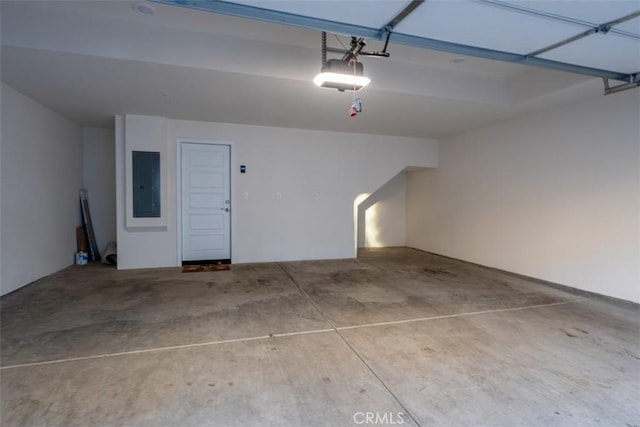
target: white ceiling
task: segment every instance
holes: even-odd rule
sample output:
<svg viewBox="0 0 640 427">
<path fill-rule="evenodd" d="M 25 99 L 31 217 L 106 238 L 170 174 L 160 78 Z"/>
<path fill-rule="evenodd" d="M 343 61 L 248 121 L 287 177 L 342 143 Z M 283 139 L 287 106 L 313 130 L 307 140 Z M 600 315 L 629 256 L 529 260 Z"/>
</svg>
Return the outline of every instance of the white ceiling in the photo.
<svg viewBox="0 0 640 427">
<path fill-rule="evenodd" d="M 390 45 L 390 59 L 363 58 L 366 73 L 372 80 L 371 85 L 359 93 L 365 109 L 355 120 L 346 115 L 352 94 L 317 88 L 311 81 L 320 68 L 320 36 L 318 32 L 154 3 L 155 15 L 147 16 L 135 12 L 132 1 L 1 1 L 0 6 L 1 28 L 1 77 L 4 82 L 84 126 L 111 126 L 113 114 L 128 113 L 158 115 L 173 118 L 420 137 L 442 137 L 575 99 L 602 95 L 602 82 L 583 76 L 401 46 Z M 404 2 L 384 1 L 377 4 L 365 18 L 383 21 L 403 7 Z M 276 2 L 284 6 L 305 3 L 330 17 L 337 12 L 325 2 Z M 546 44 L 548 34 L 564 33 L 549 22 L 540 40 Z M 471 41 L 482 43 L 494 36 L 487 30 Z M 372 40 L 366 49 L 379 51 L 383 44 Z M 429 26 L 430 31 L 447 31 L 447 25 Z M 340 47 L 338 40 L 330 35 L 329 46 Z M 523 48 L 502 40 L 511 51 Z M 348 38 L 340 37 L 342 43 L 348 44 Z M 616 54 L 626 61 L 629 55 Z"/>
</svg>

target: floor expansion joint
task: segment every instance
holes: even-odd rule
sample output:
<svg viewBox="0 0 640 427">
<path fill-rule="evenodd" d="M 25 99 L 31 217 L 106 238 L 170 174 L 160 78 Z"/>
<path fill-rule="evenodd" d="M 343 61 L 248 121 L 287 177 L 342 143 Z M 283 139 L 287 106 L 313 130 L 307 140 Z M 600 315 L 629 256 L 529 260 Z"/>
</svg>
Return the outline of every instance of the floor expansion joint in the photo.
<svg viewBox="0 0 640 427">
<path fill-rule="evenodd" d="M 277 263 L 278 266 L 294 285 L 298 290 L 317 311 L 320 315 L 324 317 L 326 321 L 339 336 L 366 368 L 376 379 L 393 399 L 402 409 L 407 416 L 414 422 L 416 426 L 420 427 L 421 425 L 413 414 L 409 411 L 407 407 L 393 391 L 389 387 L 372 367 L 365 360 L 362 356 L 344 336 L 329 318 L 317 305 L 295 280 L 287 270 L 279 263 Z"/>
</svg>

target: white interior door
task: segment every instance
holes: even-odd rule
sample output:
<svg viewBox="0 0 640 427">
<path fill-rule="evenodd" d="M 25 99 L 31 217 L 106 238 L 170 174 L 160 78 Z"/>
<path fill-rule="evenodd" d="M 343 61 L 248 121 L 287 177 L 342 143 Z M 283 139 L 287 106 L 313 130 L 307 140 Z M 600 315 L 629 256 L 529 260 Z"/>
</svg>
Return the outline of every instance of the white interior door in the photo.
<svg viewBox="0 0 640 427">
<path fill-rule="evenodd" d="M 231 232 L 230 165 L 230 145 L 216 145 L 182 142 L 181 147 L 181 193 L 182 215 L 182 261 L 231 260 Z"/>
</svg>

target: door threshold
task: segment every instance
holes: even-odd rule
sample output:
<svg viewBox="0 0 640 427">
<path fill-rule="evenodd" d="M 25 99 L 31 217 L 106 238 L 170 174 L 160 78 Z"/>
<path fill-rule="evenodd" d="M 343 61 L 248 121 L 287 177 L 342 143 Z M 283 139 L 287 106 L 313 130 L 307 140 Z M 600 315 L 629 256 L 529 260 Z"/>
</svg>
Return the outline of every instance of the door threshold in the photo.
<svg viewBox="0 0 640 427">
<path fill-rule="evenodd" d="M 218 259 L 216 260 L 204 260 L 186 261 L 182 261 L 182 266 L 197 265 L 224 265 L 231 264 L 231 259 Z"/>
</svg>

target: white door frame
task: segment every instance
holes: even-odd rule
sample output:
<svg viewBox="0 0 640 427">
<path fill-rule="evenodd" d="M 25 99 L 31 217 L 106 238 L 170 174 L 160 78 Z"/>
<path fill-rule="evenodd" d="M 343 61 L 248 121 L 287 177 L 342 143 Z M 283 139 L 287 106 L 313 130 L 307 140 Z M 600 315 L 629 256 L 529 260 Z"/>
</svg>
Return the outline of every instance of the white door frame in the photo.
<svg viewBox="0 0 640 427">
<path fill-rule="evenodd" d="M 182 266 L 182 170 L 182 159 L 181 152 L 182 144 L 186 143 L 212 145 L 225 145 L 230 147 L 230 179 L 231 207 L 230 246 L 232 263 L 235 256 L 235 236 L 236 234 L 235 229 L 236 219 L 235 210 L 237 206 L 235 198 L 235 181 L 234 177 L 235 163 L 235 144 L 231 141 L 221 141 L 193 138 L 177 138 L 176 141 L 176 228 L 177 253 L 176 266 Z"/>
</svg>

